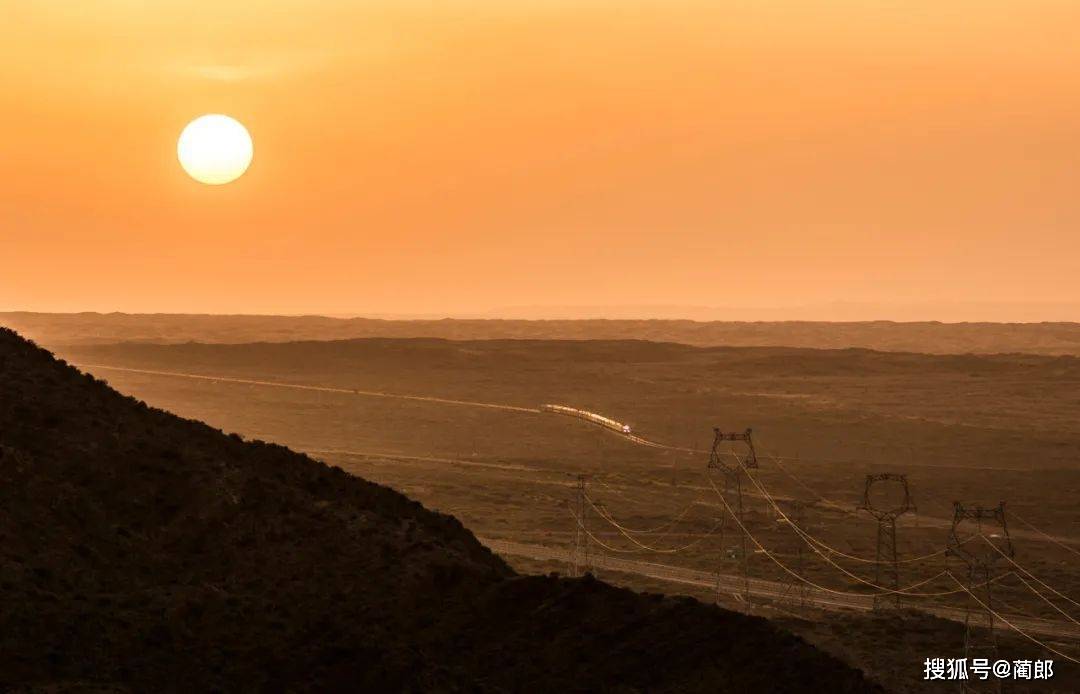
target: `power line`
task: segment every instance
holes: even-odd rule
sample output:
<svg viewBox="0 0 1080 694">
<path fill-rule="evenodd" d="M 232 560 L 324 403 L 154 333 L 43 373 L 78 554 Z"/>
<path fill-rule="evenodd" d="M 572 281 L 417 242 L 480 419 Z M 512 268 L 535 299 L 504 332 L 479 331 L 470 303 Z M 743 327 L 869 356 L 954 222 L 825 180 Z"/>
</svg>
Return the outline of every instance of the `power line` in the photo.
<svg viewBox="0 0 1080 694">
<path fill-rule="evenodd" d="M 673 519 L 652 528 L 646 529 L 632 529 L 616 521 L 613 515 L 607 509 L 605 504 L 604 506 L 605 512 L 608 517 L 609 522 L 627 532 L 639 535 L 648 535 L 668 530 L 689 514 L 694 508 L 702 503 L 700 500 L 695 500 L 689 504 L 677 515 Z M 596 503 L 603 505 L 601 501 Z M 661 536 L 668 534 L 664 532 Z"/>
<path fill-rule="evenodd" d="M 626 497 L 626 493 L 616 489 L 599 477 L 594 477 L 593 481 L 598 483 L 610 492 L 615 495 L 619 496 Z"/>
<path fill-rule="evenodd" d="M 1056 545 L 1080 557 L 1080 551 L 1067 545 L 1056 538 L 1043 531 L 1015 513 L 1015 511 L 1011 511 L 1011 516 L 1027 526 L 1046 539 Z"/>
<path fill-rule="evenodd" d="M 683 546 L 674 548 L 658 548 L 647 545 L 637 540 L 612 518 L 607 514 L 606 510 L 598 506 L 587 494 L 585 498 L 599 516 L 614 527 L 625 537 L 633 543 L 646 551 L 663 554 L 673 554 L 678 553 L 697 545 L 715 534 L 715 530 L 719 527 L 719 523 L 715 525 L 703 536 Z"/>
<path fill-rule="evenodd" d="M 877 564 L 879 559 L 872 559 L 846 553 L 833 547 L 811 535 L 797 524 L 792 524 L 794 528 L 808 540 L 836 555 L 854 561 L 871 564 Z M 897 564 L 904 564 L 924 561 L 945 554 L 946 550 L 942 549 L 927 554 L 896 560 Z M 816 495 L 818 499 L 838 508 L 842 508 L 838 503 L 821 496 L 805 485 L 802 485 Z M 778 460 L 777 456 L 765 453 L 769 460 L 774 462 Z M 785 470 L 785 474 L 799 482 L 798 478 Z"/>
<path fill-rule="evenodd" d="M 1029 610 L 1019 608 L 1003 599 L 999 596 L 996 596 L 996 602 L 1015 613 L 1028 618 L 1045 621 L 1043 618 Z M 1009 572 L 1018 578 L 1021 578 L 1014 572 Z M 1020 590 L 1020 587 L 1015 587 L 1019 590 Z"/>
<path fill-rule="evenodd" d="M 1010 556 L 1003 552 L 984 535 L 979 534 L 985 542 L 1014 566 L 1035 581 L 1061 598 L 1069 602 L 1080 608 L 1080 602 L 1076 601 L 1047 584 L 1018 563 Z"/>
<path fill-rule="evenodd" d="M 1015 574 L 1018 579 L 1032 592 L 1071 622 L 1080 625 L 1080 621 L 1078 621 L 1055 604 L 1027 582 L 1021 574 Z"/>
<path fill-rule="evenodd" d="M 843 591 L 827 587 L 814 582 L 797 573 L 778 559 L 753 536 L 746 527 L 735 515 L 728 501 L 709 477 L 710 483 L 728 511 L 735 519 L 742 531 L 759 550 L 785 572 L 810 586 L 827 593 L 849 597 L 857 597 L 864 598 L 874 595 L 871 593 L 859 593 L 848 591 Z M 874 586 L 884 592 L 898 592 L 904 595 L 923 597 L 933 597 L 956 594 L 962 591 L 955 590 L 931 593 L 916 593 L 910 592 L 910 588 L 915 588 L 935 580 L 947 572 L 943 571 L 928 578 L 895 591 L 881 586 Z"/>
<path fill-rule="evenodd" d="M 759 491 L 772 505 L 780 515 L 824 561 L 851 578 L 859 582 L 879 590 L 883 593 L 894 594 L 901 594 L 925 597 L 932 597 L 944 595 L 955 594 L 957 591 L 949 591 L 941 593 L 912 593 L 907 590 L 891 589 L 863 578 L 841 566 L 822 552 L 815 543 L 820 541 L 812 540 L 808 533 L 796 527 L 787 516 L 779 507 L 764 487 L 759 484 L 752 474 L 746 471 L 748 477 L 757 487 Z M 929 582 L 942 574 L 940 573 L 933 577 L 909 587 L 915 587 Z"/>
<path fill-rule="evenodd" d="M 965 592 L 991 614 L 1009 627 L 1029 640 L 1050 652 L 1074 663 L 1080 664 L 1079 660 L 1057 650 L 1045 643 L 1035 638 L 1023 630 L 1013 624 L 1003 616 L 990 608 L 990 606 L 983 602 L 958 579 L 951 572 L 947 571 L 946 573 L 958 585 L 961 590 Z"/>
<path fill-rule="evenodd" d="M 804 583 L 788 577 L 781 600 L 782 602 L 791 592 L 794 600 L 802 610 L 806 607 L 808 595 L 808 586 Z M 800 576 L 805 573 L 803 558 L 804 560 L 803 544 L 801 541 L 796 543 L 795 570 Z M 796 499 L 792 504 L 793 522 L 804 523 L 804 504 Z"/>
<path fill-rule="evenodd" d="M 576 524 L 577 531 L 581 532 L 595 544 L 611 552 L 619 554 L 634 554 L 639 555 L 648 553 L 651 550 L 643 549 L 628 549 L 615 547 L 605 542 L 598 537 L 590 530 L 581 523 L 576 513 L 572 510 L 568 513 Z"/>
<path fill-rule="evenodd" d="M 605 508 L 605 513 L 610 516 L 613 523 L 616 523 L 626 531 L 635 534 L 654 534 L 668 529 L 672 527 L 691 512 L 695 507 L 703 505 L 700 491 L 696 498 L 688 504 L 672 519 L 654 527 L 645 529 L 633 529 L 621 523 L 617 523 L 613 514 Z M 606 483 L 598 477 L 594 477 L 593 481 L 597 482 L 611 492 L 626 498 L 626 495 L 622 494 Z M 665 531 L 661 536 L 668 534 Z M 597 503 L 603 505 L 599 500 Z"/>
<path fill-rule="evenodd" d="M 781 458 L 775 455 L 766 453 L 770 461 L 783 473 L 789 477 L 797 484 L 805 490 L 808 491 L 820 501 L 838 508 L 844 508 L 841 504 L 827 498 L 805 483 L 799 478 L 792 473 L 784 466 L 780 462 Z"/>
</svg>

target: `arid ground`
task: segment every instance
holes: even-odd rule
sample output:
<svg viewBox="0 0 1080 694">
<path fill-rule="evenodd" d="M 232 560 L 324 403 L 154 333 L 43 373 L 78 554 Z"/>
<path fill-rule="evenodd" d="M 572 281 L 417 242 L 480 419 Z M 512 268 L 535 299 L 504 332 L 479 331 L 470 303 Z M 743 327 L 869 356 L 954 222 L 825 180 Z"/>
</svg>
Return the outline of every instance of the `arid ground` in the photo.
<svg viewBox="0 0 1080 694">
<path fill-rule="evenodd" d="M 244 436 L 283 444 L 405 493 L 434 509 L 455 515 L 482 540 L 526 547 L 504 557 L 520 571 L 565 571 L 577 524 L 572 514 L 579 474 L 588 474 L 588 498 L 627 530 L 629 536 L 592 509 L 588 516 L 590 553 L 688 570 L 739 575 L 739 532 L 729 521 L 719 529 L 724 507 L 706 467 L 714 426 L 733 433 L 752 427 L 761 469 L 743 483 L 747 526 L 764 547 L 819 585 L 842 592 L 862 592 L 875 575 L 873 563 L 811 552 L 777 515 L 763 491 L 787 511 L 795 499 L 806 505 L 802 527 L 833 550 L 855 557 L 875 557 L 875 522 L 858 507 L 867 473 L 906 473 L 917 510 L 904 516 L 897 527 L 900 558 L 928 557 L 900 565 L 900 584 L 907 585 L 960 566 L 943 554 L 955 501 L 990 506 L 1005 501 L 1016 562 L 1057 592 L 1041 601 L 1001 561 L 994 596 L 1002 614 L 1071 628 L 1080 595 L 1080 358 L 1033 354 L 923 354 L 911 352 L 777 347 L 706 347 L 643 341 L 374 339 L 236 344 L 108 344 L 109 335 L 99 333 L 96 344 L 66 344 L 57 353 L 120 390 L 162 408 Z M 757 598 L 751 610 L 780 622 L 898 691 L 922 691 L 922 659 L 963 655 L 963 625 L 911 609 L 900 612 L 828 611 L 800 603 L 794 589 L 782 599 Z M 594 571 L 608 581 L 634 588 L 684 593 L 744 610 L 741 591 L 605 568 L 600 561 Z M 585 421 L 533 410 L 551 402 L 586 409 L 631 425 L 635 434 L 671 448 L 651 448 Z M 908 607 L 961 611 L 969 602 L 941 575 L 917 590 L 950 595 L 904 599 Z M 1051 626 L 1033 634 L 1044 644 L 1074 657 L 1080 654 L 1078 636 Z M 751 577 L 785 583 L 789 577 L 760 551 L 748 558 Z M 1000 632 L 1003 649 L 1015 657 L 1047 657 L 1043 649 L 1013 633 Z M 1058 656 L 1056 687 L 1080 688 L 1075 672 Z"/>
</svg>

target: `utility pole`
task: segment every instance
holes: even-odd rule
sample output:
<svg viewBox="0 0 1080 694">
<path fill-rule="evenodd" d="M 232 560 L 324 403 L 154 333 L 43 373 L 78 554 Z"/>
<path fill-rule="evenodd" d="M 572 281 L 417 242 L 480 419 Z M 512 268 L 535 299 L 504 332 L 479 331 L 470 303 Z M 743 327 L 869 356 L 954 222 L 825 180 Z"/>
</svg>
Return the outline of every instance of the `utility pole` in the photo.
<svg viewBox="0 0 1080 694">
<path fill-rule="evenodd" d="M 589 476 L 585 474 L 578 474 L 577 479 L 576 494 L 573 512 L 576 522 L 574 537 L 574 543 L 571 553 L 570 562 L 571 576 L 580 577 L 589 571 L 590 565 L 589 551 L 590 547 L 587 529 L 587 515 L 586 511 L 587 497 L 587 487 Z"/>
<path fill-rule="evenodd" d="M 1015 554 L 1008 531 L 1005 514 L 1005 502 L 1001 501 L 996 507 L 968 506 L 954 501 L 954 516 L 949 533 L 946 555 L 962 560 L 966 567 L 967 587 L 972 596 L 983 595 L 980 599 L 985 606 L 979 605 L 973 600 L 966 600 L 964 654 L 968 661 L 975 656 L 988 658 L 991 663 L 997 661 L 998 647 L 994 622 L 991 575 L 994 565 L 1003 554 L 1011 558 Z M 968 541 L 982 538 L 995 543 L 998 549 L 980 544 L 971 547 Z M 984 614 L 987 632 L 980 633 L 977 616 L 980 612 Z M 996 692 L 1002 692 L 1002 680 L 995 678 L 989 685 Z M 973 692 L 967 681 L 961 680 L 961 692 Z M 990 534 L 984 534 L 984 527 Z"/>
<path fill-rule="evenodd" d="M 897 554 L 896 519 L 900 516 L 916 509 L 911 497 L 906 475 L 889 473 L 866 474 L 862 504 L 857 509 L 866 511 L 877 520 L 875 576 L 875 584 L 895 590 L 899 590 L 899 566 Z M 892 488 L 898 491 L 897 500 L 883 507 L 873 504 L 873 490 L 875 486 Z M 874 595 L 874 610 L 884 607 L 899 608 L 901 604 L 900 593 Z"/>
<path fill-rule="evenodd" d="M 742 491 L 742 478 L 743 468 L 758 468 L 758 464 L 752 438 L 752 430 L 748 427 L 744 432 L 728 433 L 723 432 L 718 428 L 714 428 L 714 438 L 707 467 L 710 470 L 721 470 L 724 476 L 724 488 L 725 500 L 734 490 L 736 501 L 734 512 L 740 526 L 740 553 L 743 582 L 743 599 L 748 609 L 752 607 L 749 578 L 747 534 L 741 529 L 745 527 L 744 509 Z M 721 451 L 720 447 L 723 442 L 745 442 L 747 449 L 746 459 L 742 459 L 733 451 Z M 717 601 L 720 593 L 720 570 L 718 570 Z M 735 458 L 734 464 L 726 460 L 725 453 Z M 721 551 L 724 552 L 723 541 L 723 526 L 721 526 Z"/>
</svg>

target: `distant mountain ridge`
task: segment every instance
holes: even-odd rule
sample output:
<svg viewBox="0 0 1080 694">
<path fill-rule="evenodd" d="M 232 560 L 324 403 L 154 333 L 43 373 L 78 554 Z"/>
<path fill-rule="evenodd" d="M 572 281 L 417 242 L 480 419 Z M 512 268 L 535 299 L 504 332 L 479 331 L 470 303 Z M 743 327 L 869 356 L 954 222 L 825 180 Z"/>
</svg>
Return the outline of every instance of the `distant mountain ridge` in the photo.
<svg viewBox="0 0 1080 694">
<path fill-rule="evenodd" d="M 592 579 L 517 576 L 452 517 L 432 512 L 396 492 L 275 445 L 251 442 L 150 407 L 67 365 L 9 330 L 0 329 L 0 690 L 125 692 L 130 691 L 466 691 L 879 692 L 861 674 L 763 619 L 732 613 L 693 601 L 632 593 Z"/>
<path fill-rule="evenodd" d="M 1080 320 L 1080 302 L 1023 301 L 1019 302 L 959 301 L 909 302 L 832 301 L 797 305 L 749 306 L 717 306 L 676 304 L 626 305 L 506 306 L 482 314 L 456 316 L 464 318 L 545 319 L 631 319 L 692 320 L 700 322 L 776 322 L 793 321 L 816 322 L 976 322 L 1002 323 L 1067 322 Z M 426 318 L 430 316 L 379 316 L 364 314 L 353 314 L 387 318 Z"/>
<path fill-rule="evenodd" d="M 0 313 L 0 325 L 5 325 L 49 347 L 126 342 L 171 343 L 195 342 L 218 343 L 282 342 L 305 340 L 335 340 L 369 337 L 430 337 L 461 340 L 496 339 L 541 339 L 606 340 L 635 339 L 703 346 L 777 346 L 828 349 L 863 348 L 875 350 L 947 354 L 1012 352 L 1051 355 L 1080 355 L 1080 323 L 1048 323 L 824 322 L 791 321 L 777 322 L 698 322 L 687 320 L 515 320 L 487 319 L 393 320 L 312 316 L 286 316 L 89 313 L 71 314 Z"/>
</svg>

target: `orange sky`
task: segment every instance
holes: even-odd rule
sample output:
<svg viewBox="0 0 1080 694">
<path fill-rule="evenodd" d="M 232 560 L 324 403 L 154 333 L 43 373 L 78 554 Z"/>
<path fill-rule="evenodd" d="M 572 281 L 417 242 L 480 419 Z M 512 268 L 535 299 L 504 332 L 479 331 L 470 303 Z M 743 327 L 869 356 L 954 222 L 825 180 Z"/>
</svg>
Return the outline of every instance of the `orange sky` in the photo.
<svg viewBox="0 0 1080 694">
<path fill-rule="evenodd" d="M 502 306 L 589 305 L 793 306 L 838 301 L 896 304 L 947 302 L 1080 302 L 1080 4 L 1074 0 L 759 0 L 658 1 L 610 0 L 363 0 L 7 0 L 0 34 L 0 309 L 468 314 Z M 175 159 L 175 141 L 186 122 L 205 112 L 226 112 L 245 123 L 255 140 L 255 161 L 246 176 L 225 187 L 205 187 L 186 177 Z"/>
</svg>

